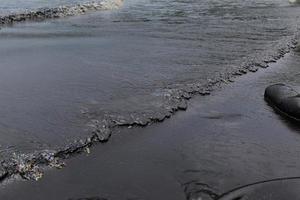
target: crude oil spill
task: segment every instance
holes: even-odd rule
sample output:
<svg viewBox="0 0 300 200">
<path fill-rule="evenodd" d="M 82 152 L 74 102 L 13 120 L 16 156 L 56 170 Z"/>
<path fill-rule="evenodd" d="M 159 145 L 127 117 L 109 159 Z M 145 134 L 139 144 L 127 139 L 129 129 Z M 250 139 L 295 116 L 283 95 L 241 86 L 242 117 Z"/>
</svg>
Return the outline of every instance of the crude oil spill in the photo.
<svg viewBox="0 0 300 200">
<path fill-rule="evenodd" d="M 211 200 L 235 188 L 264 180 L 272 180 L 277 177 L 292 177 L 298 175 L 300 163 L 299 154 L 300 139 L 298 130 L 287 126 L 286 122 L 269 107 L 264 100 L 263 95 L 267 85 L 284 81 L 296 88 L 300 85 L 300 79 L 295 78 L 299 70 L 299 55 L 292 52 L 268 69 L 244 76 L 234 83 L 227 86 L 210 96 L 194 98 L 187 112 L 175 115 L 173 119 L 144 128 L 129 129 L 125 128 L 121 130 L 121 134 L 114 135 L 107 145 L 99 145 L 91 150 L 90 154 L 75 157 L 66 161 L 69 166 L 61 170 L 49 170 L 41 181 L 20 181 L 4 186 L 0 193 L 0 199 L 29 199 L 34 200 L 73 199 L 93 197 L 105 198 L 109 200 L 132 199 L 162 199 L 183 200 L 189 198 L 194 199 Z M 212 114 L 221 115 L 242 114 L 243 116 L 228 120 L 203 118 Z M 249 195 L 253 194 L 249 189 Z"/>
<path fill-rule="evenodd" d="M 209 115 L 203 116 L 203 118 L 212 119 L 218 120 L 219 119 L 231 120 L 238 119 L 242 117 L 242 114 L 233 113 L 225 114 L 227 113 L 222 114 L 224 113 L 212 113 Z"/>
</svg>

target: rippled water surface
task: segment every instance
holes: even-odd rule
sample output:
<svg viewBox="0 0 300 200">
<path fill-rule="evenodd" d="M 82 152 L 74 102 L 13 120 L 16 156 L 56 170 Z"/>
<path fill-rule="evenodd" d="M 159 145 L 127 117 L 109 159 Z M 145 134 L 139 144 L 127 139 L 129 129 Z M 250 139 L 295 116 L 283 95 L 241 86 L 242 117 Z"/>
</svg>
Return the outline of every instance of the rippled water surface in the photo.
<svg viewBox="0 0 300 200">
<path fill-rule="evenodd" d="M 52 149 L 70 142 L 77 138 L 83 138 L 90 132 L 88 124 L 95 119 L 101 120 L 109 116 L 139 116 L 145 114 L 153 116 L 170 106 L 165 100 L 170 88 L 181 90 L 188 84 L 196 83 L 202 85 L 224 73 L 246 64 L 260 62 L 279 48 L 286 45 L 297 33 L 297 21 L 300 9 L 284 0 L 263 0 L 259 1 L 225 0 L 125 0 L 123 7 L 118 10 L 92 13 L 83 16 L 33 23 L 23 23 L 0 29 L 0 150 L 4 153 L 10 153 L 14 151 L 31 152 L 35 150 Z M 74 1 L 64 1 L 42 1 L 2 1 L 0 9 L 4 13 L 20 8 L 32 9 L 45 6 L 58 6 L 55 4 L 74 3 Z"/>
</svg>

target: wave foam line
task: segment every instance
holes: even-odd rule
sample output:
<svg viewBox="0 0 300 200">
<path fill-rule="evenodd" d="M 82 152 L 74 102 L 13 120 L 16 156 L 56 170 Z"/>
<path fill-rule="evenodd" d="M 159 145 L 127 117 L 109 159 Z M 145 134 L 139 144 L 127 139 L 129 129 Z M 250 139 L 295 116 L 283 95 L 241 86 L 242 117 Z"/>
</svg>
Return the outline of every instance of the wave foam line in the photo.
<svg viewBox="0 0 300 200">
<path fill-rule="evenodd" d="M 53 8 L 40 8 L 36 10 L 30 11 L 26 11 L 22 13 L 17 13 L 4 16 L 0 16 L 0 25 L 5 25 L 12 24 L 17 22 L 30 21 L 38 21 L 48 19 L 59 18 L 71 16 L 82 15 L 88 12 L 94 11 L 105 10 L 110 10 L 117 9 L 123 4 L 123 0 L 104 0 L 102 1 L 97 1 L 74 5 L 69 5 L 61 6 Z"/>
</svg>

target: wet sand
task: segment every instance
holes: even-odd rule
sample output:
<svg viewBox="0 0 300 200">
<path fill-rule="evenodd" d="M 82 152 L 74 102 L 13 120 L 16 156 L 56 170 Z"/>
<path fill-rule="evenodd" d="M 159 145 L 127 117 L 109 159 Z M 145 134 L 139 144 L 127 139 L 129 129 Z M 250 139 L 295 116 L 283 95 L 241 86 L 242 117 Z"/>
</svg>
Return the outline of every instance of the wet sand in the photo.
<svg viewBox="0 0 300 200">
<path fill-rule="evenodd" d="M 66 161 L 67 166 L 61 170 L 48 170 L 40 181 L 15 181 L 1 185 L 0 199 L 32 199 L 50 199 L 74 199 L 96 197 L 110 199 L 195 199 L 200 196 L 204 199 L 212 199 L 235 188 L 256 182 L 271 180 L 277 178 L 295 177 L 300 176 L 299 168 L 300 164 L 300 126 L 276 114 L 272 108 L 268 106 L 263 97 L 265 87 L 273 83 L 286 82 L 294 86 L 299 90 L 299 53 L 290 53 L 269 68 L 260 70 L 256 73 L 251 73 L 237 79 L 235 83 L 229 84 L 207 97 L 198 97 L 191 99 L 187 112 L 180 112 L 165 122 L 154 124 L 145 128 L 124 129 L 114 135 L 109 142 L 92 148 L 90 154 L 79 155 Z M 296 199 L 300 197 L 298 179 L 288 184 L 280 183 L 264 186 L 264 197 L 268 199 Z M 261 193 L 258 186 L 258 190 L 249 188 L 246 192 L 254 192 L 248 199 L 256 199 Z M 270 198 L 275 191 L 269 188 L 277 188 L 278 192 L 276 198 Z"/>
</svg>

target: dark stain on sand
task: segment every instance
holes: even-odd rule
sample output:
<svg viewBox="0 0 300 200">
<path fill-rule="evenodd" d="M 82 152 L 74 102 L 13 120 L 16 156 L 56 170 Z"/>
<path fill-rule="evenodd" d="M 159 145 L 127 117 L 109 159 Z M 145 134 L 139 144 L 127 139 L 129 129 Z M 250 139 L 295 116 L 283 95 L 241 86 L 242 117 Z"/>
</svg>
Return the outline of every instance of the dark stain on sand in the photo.
<svg viewBox="0 0 300 200">
<path fill-rule="evenodd" d="M 242 114 L 238 113 L 209 113 L 211 114 L 203 115 L 202 118 L 216 120 L 236 120 L 241 118 L 242 116 Z"/>
</svg>

